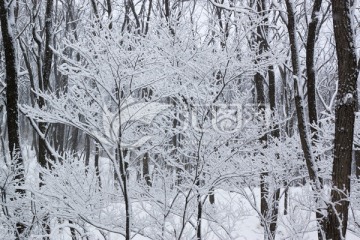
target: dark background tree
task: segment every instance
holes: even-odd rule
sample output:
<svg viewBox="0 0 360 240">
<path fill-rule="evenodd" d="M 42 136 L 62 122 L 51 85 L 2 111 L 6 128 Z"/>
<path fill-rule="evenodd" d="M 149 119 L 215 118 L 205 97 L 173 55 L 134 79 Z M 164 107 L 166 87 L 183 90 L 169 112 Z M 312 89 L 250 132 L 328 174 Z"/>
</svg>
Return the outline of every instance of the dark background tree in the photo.
<svg viewBox="0 0 360 240">
<path fill-rule="evenodd" d="M 327 239 L 344 239 L 346 235 L 348 223 L 348 219 L 350 188 L 350 183 L 354 130 L 355 114 L 357 103 L 357 86 L 358 70 L 355 46 L 355 39 L 351 21 L 351 17 L 350 0 L 332 0 L 333 20 L 336 49 L 338 61 L 338 92 L 336 100 L 335 113 L 335 128 L 334 151 L 334 158 L 332 176 L 332 181 L 333 187 L 331 191 L 331 203 L 328 207 L 328 225 L 326 231 Z"/>
<path fill-rule="evenodd" d="M 7 86 L 6 91 L 6 103 L 7 119 L 8 141 L 8 146 L 12 162 L 10 163 L 15 172 L 14 179 L 17 183 L 15 191 L 18 195 L 18 197 L 24 197 L 25 192 L 22 188 L 24 181 L 24 165 L 21 151 L 20 140 L 18 102 L 18 80 L 16 52 L 16 44 L 12 27 L 14 23 L 11 20 L 13 16 L 14 6 L 14 1 L 0 0 L 0 15 L 2 38 L 2 42 L 4 46 L 5 52 L 6 82 Z M 16 223 L 15 231 L 16 239 L 21 239 L 26 228 L 25 224 L 20 221 Z M 19 214 L 16 209 L 14 214 L 18 219 L 20 218 Z"/>
</svg>

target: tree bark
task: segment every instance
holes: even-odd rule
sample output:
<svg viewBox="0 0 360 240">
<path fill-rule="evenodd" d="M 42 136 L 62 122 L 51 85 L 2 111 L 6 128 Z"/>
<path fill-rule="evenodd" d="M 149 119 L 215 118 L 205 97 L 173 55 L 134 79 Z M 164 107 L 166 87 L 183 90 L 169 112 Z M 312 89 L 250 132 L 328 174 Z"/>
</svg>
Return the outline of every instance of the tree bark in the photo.
<svg viewBox="0 0 360 240">
<path fill-rule="evenodd" d="M 317 124 L 318 119 L 317 115 L 316 100 L 316 79 L 314 59 L 315 46 L 317 34 L 317 29 L 319 21 L 319 12 L 322 4 L 322 0 L 315 0 L 314 3 L 311 18 L 308 29 L 308 33 L 306 49 L 306 61 L 307 83 L 307 95 L 308 99 L 309 119 L 311 125 Z M 312 125 L 310 128 L 312 135 L 312 139 L 315 140 L 317 139 L 317 130 Z"/>
<path fill-rule="evenodd" d="M 272 115 L 272 119 L 277 119 L 275 118 L 276 112 L 276 87 L 274 69 L 273 65 L 270 65 L 268 69 L 269 89 L 269 100 L 270 108 Z M 270 226 L 270 232 L 272 236 L 273 239 L 275 239 L 277 225 L 277 221 L 279 209 L 280 192 L 280 188 L 276 188 L 272 201 L 273 207 L 272 205 L 272 210 Z M 280 135 L 279 125 L 275 125 L 273 130 L 271 132 L 271 137 L 274 139 L 279 139 Z M 279 154 L 277 152 L 276 154 L 276 160 L 280 159 L 279 158 Z"/>
<path fill-rule="evenodd" d="M 99 159 L 100 155 L 99 144 L 98 142 L 95 142 L 95 153 L 94 160 L 96 175 L 98 178 L 98 183 L 100 189 L 102 187 L 101 180 L 99 164 Z"/>
<path fill-rule="evenodd" d="M 348 198 L 350 194 L 350 182 L 353 142 L 354 126 L 357 97 L 357 83 L 358 71 L 354 41 L 354 35 L 351 23 L 350 14 L 350 0 L 332 0 L 333 18 L 333 22 L 335 39 L 338 62 L 338 90 L 335 109 L 335 128 L 334 151 L 334 156 L 332 178 L 333 187 L 331 191 L 331 197 L 332 203 L 328 208 L 328 226 L 326 234 L 328 239 L 345 239 L 348 221 L 348 212 L 349 202 Z"/>
<path fill-rule="evenodd" d="M 315 49 L 315 45 L 317 36 L 319 21 L 319 12 L 321 8 L 322 0 L 315 0 L 313 6 L 311 18 L 308 29 L 308 33 L 306 49 L 306 62 L 307 84 L 307 88 L 308 106 L 310 126 L 311 136 L 311 140 L 312 146 L 316 147 L 316 141 L 318 138 L 318 134 L 317 130 L 315 126 L 318 122 L 317 110 L 316 101 L 316 76 L 314 59 Z M 325 220 L 323 215 L 320 209 L 316 210 L 316 215 L 319 226 L 318 227 L 318 239 L 324 239 L 323 232 L 325 228 Z M 319 161 L 319 157 L 315 157 L 314 161 Z M 322 178 L 319 178 L 320 182 L 322 183 Z M 317 202 L 320 200 L 316 198 Z"/>
<path fill-rule="evenodd" d="M 299 86 L 300 78 L 301 80 L 300 72 L 299 51 L 296 37 L 295 16 L 293 2 L 292 0 L 285 0 L 288 14 L 288 32 L 290 41 L 291 49 L 291 56 L 293 72 L 294 80 L 295 102 L 300 140 L 308 172 L 313 189 L 318 196 L 322 191 L 322 187 L 321 180 L 317 173 L 317 169 L 311 146 L 311 136 L 309 136 L 309 132 L 307 127 L 305 110 L 303 96 L 301 92 L 301 86 Z M 322 238 L 322 234 L 324 226 L 324 221 L 321 209 L 317 209 L 316 214 L 319 227 L 318 237 Z M 315 198 L 316 203 L 317 202 L 322 199 Z M 316 112 L 316 105 L 315 110 Z"/>
<path fill-rule="evenodd" d="M 201 196 L 199 193 L 197 196 L 197 219 L 196 234 L 196 238 L 197 240 L 201 240 L 202 238 L 202 228 L 201 230 L 202 226 L 202 213 L 203 207 L 202 203 Z M 197 185 L 199 185 L 199 180 L 197 180 Z"/>
<path fill-rule="evenodd" d="M 53 5 L 53 0 L 47 0 L 46 4 L 45 17 L 45 43 L 44 48 L 43 63 L 41 71 L 42 73 L 42 77 L 39 77 L 39 89 L 44 92 L 50 89 L 50 78 L 52 63 L 52 58 L 53 54 L 50 45 L 52 42 Z M 47 158 L 49 154 L 46 144 L 46 137 L 48 130 L 49 125 L 44 122 L 40 122 L 39 127 L 40 131 L 44 134 L 44 138 L 38 137 L 38 162 L 41 166 L 45 168 L 50 167 L 48 163 Z M 48 236 L 51 232 L 49 222 L 49 217 L 47 213 L 42 219 L 43 223 L 42 226 Z M 38 102 L 39 108 L 44 108 L 45 104 L 44 98 L 40 96 Z M 45 237 L 42 239 L 46 240 L 50 239 L 49 237 Z M 40 172 L 39 177 L 42 181 L 42 175 Z M 44 184 L 40 181 L 40 187 Z"/>
<path fill-rule="evenodd" d="M 143 177 L 147 185 L 147 186 L 151 187 L 152 185 L 151 179 L 150 176 L 150 169 L 149 162 L 150 158 L 149 156 L 149 152 L 146 152 L 143 157 L 142 165 L 143 167 L 142 171 L 143 175 Z M 153 96 L 153 91 L 151 88 L 147 87 L 141 89 L 141 97 L 146 101 L 144 102 L 149 102 Z"/>
<path fill-rule="evenodd" d="M 85 173 L 88 173 L 88 169 L 90 162 L 90 155 L 91 147 L 90 136 L 87 134 L 86 133 L 85 140 L 85 167 L 86 165 Z"/>
<path fill-rule="evenodd" d="M 108 28 L 111 29 L 112 29 L 113 25 L 112 20 L 112 5 L 111 0 L 106 0 L 107 14 L 108 12 L 109 23 Z"/>
<path fill-rule="evenodd" d="M 130 222 L 131 218 L 131 209 L 130 198 L 128 190 L 129 185 L 128 187 L 127 165 L 124 159 L 124 153 L 123 155 L 124 149 L 123 151 L 121 147 L 119 142 L 116 151 L 116 161 L 117 161 L 119 165 L 119 171 L 115 170 L 115 174 L 118 175 L 118 172 L 120 176 L 116 176 L 119 182 L 120 186 L 122 186 L 122 190 L 124 198 L 125 212 L 125 238 L 126 240 L 130 240 L 131 238 L 131 226 Z M 119 138 L 120 140 L 121 138 L 121 134 Z"/>
<path fill-rule="evenodd" d="M 269 225 L 270 235 L 266 237 L 270 239 L 275 239 L 277 225 L 278 209 L 278 205 L 280 194 L 280 189 L 275 189 L 273 194 L 270 194 L 268 184 L 266 183 L 268 175 L 269 175 L 265 166 L 264 169 L 260 175 L 260 210 L 263 218 L 267 220 Z M 256 63 L 261 61 L 261 55 L 270 49 L 267 41 L 268 23 L 266 8 L 266 1 L 262 0 L 256 0 L 257 13 L 262 20 L 260 24 L 257 26 L 255 42 L 255 47 L 258 47 L 257 52 L 258 58 Z M 266 105 L 264 85 L 265 79 L 264 77 L 265 73 L 257 72 L 254 77 L 255 84 L 257 95 L 257 100 L 258 110 L 260 113 L 265 124 L 266 119 L 265 118 Z M 272 65 L 268 67 L 269 89 L 269 100 L 271 111 L 274 112 L 276 108 L 275 89 L 275 77 Z M 258 139 L 263 146 L 263 148 L 267 148 L 268 136 L 265 134 Z M 279 131 L 275 125 L 275 130 L 271 131 L 271 135 L 274 139 L 279 137 Z"/>
<path fill-rule="evenodd" d="M 311 148 L 310 139 L 305 116 L 305 110 L 303 96 L 301 92 L 301 86 L 299 86 L 299 82 L 301 77 L 300 74 L 299 51 L 297 43 L 296 36 L 295 18 L 293 2 L 292 0 L 285 0 L 288 14 L 288 32 L 290 41 L 291 53 L 291 57 L 293 72 L 294 82 L 295 100 L 296 114 L 297 112 L 298 127 L 300 138 L 302 148 L 305 160 L 311 181 L 315 184 L 316 190 L 321 190 L 321 186 L 317 174 L 315 170 L 315 164 Z"/>
<path fill-rule="evenodd" d="M 45 41 L 43 61 L 42 74 L 42 78 L 39 78 L 39 89 L 42 91 L 46 91 L 50 89 L 50 78 L 52 62 L 52 58 L 53 54 L 50 45 L 52 41 L 52 27 L 53 5 L 53 0 L 49 0 L 46 2 L 45 23 Z M 48 155 L 46 144 L 46 139 L 39 138 L 39 150 L 38 161 L 42 167 L 47 167 L 47 162 L 46 158 Z M 48 127 L 48 123 L 39 122 L 39 128 L 46 137 Z M 39 103 L 39 108 L 44 108 L 45 104 L 43 97 L 39 97 L 38 105 Z"/>
<path fill-rule="evenodd" d="M 360 150 L 355 150 L 355 165 L 356 167 L 355 174 L 358 179 L 360 178 Z M 360 148 L 360 146 L 357 146 L 357 148 Z"/>
<path fill-rule="evenodd" d="M 7 125 L 8 131 L 8 146 L 13 165 L 16 172 L 13 180 L 17 181 L 17 185 L 15 191 L 20 197 L 24 196 L 25 192 L 21 187 L 24 183 L 24 166 L 21 152 L 20 143 L 19 121 L 18 110 L 18 78 L 17 69 L 16 50 L 15 41 L 11 27 L 11 23 L 9 17 L 13 12 L 13 3 L 10 3 L 5 0 L 0 0 L 0 16 L 2 37 L 2 41 L 5 52 L 5 59 L 6 85 L 7 83 L 6 96 Z M 21 239 L 26 227 L 22 222 L 17 222 L 15 228 L 15 239 Z M 20 218 L 20 209 L 15 209 L 15 215 Z"/>
<path fill-rule="evenodd" d="M 256 99 L 258 110 L 262 117 L 262 120 L 265 121 L 265 106 L 266 102 L 265 101 L 264 82 L 264 78 L 263 73 L 257 72 L 254 77 L 256 92 L 257 99 Z M 254 40 L 253 44 L 256 49 L 256 53 L 258 56 L 255 63 L 256 64 L 261 60 L 259 56 L 261 56 L 265 50 L 266 40 L 264 35 L 265 31 L 263 21 L 260 26 L 259 24 L 256 29 L 256 36 Z M 260 175 L 260 181 L 261 201 L 260 205 L 261 209 L 261 214 L 265 217 L 269 210 L 267 201 L 268 189 L 265 182 L 268 174 L 265 168 Z M 261 17 L 265 7 L 264 1 L 260 0 L 257 0 L 256 4 L 259 17 Z M 263 134 L 259 139 L 260 144 L 262 144 L 263 148 L 266 148 L 267 142 L 267 134 Z"/>
<path fill-rule="evenodd" d="M 147 186 L 151 187 L 152 185 L 151 178 L 150 178 L 149 161 L 149 154 L 150 153 L 146 152 L 143 157 L 143 177 L 147 185 Z"/>
</svg>

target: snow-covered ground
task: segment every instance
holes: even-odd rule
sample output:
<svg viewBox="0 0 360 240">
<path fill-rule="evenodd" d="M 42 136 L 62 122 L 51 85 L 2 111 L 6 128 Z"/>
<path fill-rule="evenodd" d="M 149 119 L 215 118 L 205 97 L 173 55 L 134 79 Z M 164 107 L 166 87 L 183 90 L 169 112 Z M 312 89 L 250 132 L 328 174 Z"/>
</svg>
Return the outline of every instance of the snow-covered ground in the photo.
<svg viewBox="0 0 360 240">
<path fill-rule="evenodd" d="M 209 216 L 204 216 L 203 229 L 203 239 L 208 240 L 226 240 L 230 239 L 239 240 L 264 240 L 264 230 L 260 223 L 259 217 L 255 211 L 244 197 L 237 193 L 233 193 L 221 190 L 215 191 L 216 201 L 215 205 L 211 206 L 208 203 L 207 207 L 213 209 L 206 211 L 214 214 Z M 285 217 L 282 213 L 279 217 L 276 239 L 281 240 L 289 239 L 294 240 L 310 240 L 317 239 L 317 233 L 315 230 L 316 225 L 315 220 L 315 214 L 311 214 L 307 211 L 302 209 L 301 204 L 295 201 L 302 193 L 302 188 L 291 188 L 290 193 L 291 197 L 289 209 L 290 213 Z M 53 239 L 64 240 L 71 240 L 69 229 L 61 229 Z M 105 239 L 99 232 L 90 227 L 93 231 L 89 233 L 89 240 L 101 240 Z M 126 238 L 117 234 L 111 233 L 106 235 L 106 240 L 121 240 Z M 360 237 L 355 236 L 351 231 L 348 230 L 346 240 L 358 240 Z M 151 239 L 135 233 L 132 239 L 137 240 L 148 240 Z M 214 218 L 224 226 L 228 226 L 229 232 L 225 233 L 226 230 L 220 227 L 219 224 L 208 220 Z M 283 200 L 282 198 L 280 212 L 283 213 Z M 253 190 L 257 196 L 260 190 L 257 188 Z M 193 239 L 185 237 L 181 239 Z"/>
<path fill-rule="evenodd" d="M 264 239 L 264 229 L 261 225 L 259 216 L 260 190 L 257 186 L 253 188 L 246 187 L 233 191 L 216 189 L 215 194 L 215 204 L 210 204 L 208 200 L 205 201 L 203 214 L 202 227 L 203 240 L 260 240 Z M 291 239 L 296 240 L 307 240 L 317 239 L 315 214 L 309 210 L 309 204 L 311 201 L 308 185 L 303 187 L 290 187 L 288 192 L 289 194 L 288 215 L 284 215 L 284 188 L 281 192 L 280 211 L 278 219 L 278 225 L 276 239 L 279 240 Z M 125 238 L 119 234 L 98 231 L 95 227 L 85 223 L 87 240 L 121 240 Z M 67 221 L 60 222 L 56 220 L 52 222 L 52 240 L 71 240 L 70 230 Z M 137 202 L 133 201 L 132 206 L 133 214 L 137 214 L 137 219 L 144 219 L 149 218 L 149 214 L 152 210 L 151 205 L 145 202 Z M 111 180 L 113 176 L 108 159 L 101 157 L 101 175 L 103 184 L 112 184 Z M 32 159 L 27 167 L 29 169 L 28 176 L 28 180 L 35 180 L 33 172 L 36 168 L 35 155 L 27 147 L 27 152 L 23 152 L 28 159 Z M 142 223 L 141 225 L 145 226 L 140 233 L 133 233 L 133 240 L 149 240 L 147 234 L 157 230 L 147 226 Z M 123 207 L 122 202 L 107 206 L 105 212 L 120 211 Z M 173 226 L 180 223 L 182 220 L 180 216 L 173 216 L 168 225 L 169 231 L 173 231 Z M 186 240 L 194 239 L 195 231 L 193 227 L 187 227 L 188 234 L 180 238 Z M 356 236 L 349 229 L 346 240 L 356 240 L 360 238 Z M 34 236 L 29 239 L 41 239 L 40 236 Z M 350 220 L 353 214 L 350 212 Z M 138 225 L 135 221 L 133 225 Z"/>
</svg>

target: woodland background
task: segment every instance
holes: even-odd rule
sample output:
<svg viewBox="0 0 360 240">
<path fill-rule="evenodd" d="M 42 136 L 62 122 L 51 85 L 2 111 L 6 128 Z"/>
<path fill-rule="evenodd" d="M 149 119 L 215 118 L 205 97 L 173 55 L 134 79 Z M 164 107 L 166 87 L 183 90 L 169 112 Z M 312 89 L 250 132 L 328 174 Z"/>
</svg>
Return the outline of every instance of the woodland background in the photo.
<svg viewBox="0 0 360 240">
<path fill-rule="evenodd" d="M 360 194 L 360 161 L 357 82 L 358 74 L 359 3 L 355 0 L 84 0 L 0 0 L 1 45 L 0 50 L 0 152 L 0 239 L 288 239 L 360 239 Z"/>
</svg>

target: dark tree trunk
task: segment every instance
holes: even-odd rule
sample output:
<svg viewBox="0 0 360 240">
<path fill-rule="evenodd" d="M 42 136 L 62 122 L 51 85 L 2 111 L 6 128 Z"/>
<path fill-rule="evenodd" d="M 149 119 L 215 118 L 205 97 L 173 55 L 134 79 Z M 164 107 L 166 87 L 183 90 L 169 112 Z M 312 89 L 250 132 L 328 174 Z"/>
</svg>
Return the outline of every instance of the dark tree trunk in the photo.
<svg viewBox="0 0 360 240">
<path fill-rule="evenodd" d="M 332 0 L 333 18 L 334 31 L 338 64 L 338 78 L 339 76 L 337 99 L 335 109 L 335 129 L 334 152 L 334 156 L 332 178 L 333 187 L 331 191 L 331 197 L 333 205 L 329 205 L 328 212 L 328 227 L 326 233 L 328 239 L 345 239 L 348 222 L 348 212 L 349 202 L 348 198 L 350 194 L 350 182 L 353 142 L 354 126 L 357 97 L 357 85 L 358 69 L 354 41 L 354 35 L 351 24 L 350 13 L 350 0 Z"/>
<path fill-rule="evenodd" d="M 296 114 L 297 112 L 298 127 L 302 149 L 309 174 L 311 180 L 315 185 L 317 191 L 321 191 L 321 186 L 317 174 L 315 170 L 315 164 L 309 140 L 309 133 L 307 129 L 304 102 L 303 98 L 299 84 L 300 78 L 300 73 L 299 52 L 297 44 L 296 35 L 295 19 L 293 2 L 290 0 L 285 0 L 288 14 L 288 32 L 290 41 L 291 49 L 291 56 L 293 72 L 294 82 L 295 100 Z"/>
<path fill-rule="evenodd" d="M 101 189 L 101 178 L 100 174 L 99 161 L 99 154 L 100 156 L 99 148 L 99 144 L 97 141 L 95 144 L 95 155 L 94 160 L 96 175 L 98 178 L 99 189 L 100 187 Z"/>
<path fill-rule="evenodd" d="M 90 161 L 90 153 L 91 147 L 90 136 L 87 134 L 86 133 L 85 140 L 85 164 L 86 168 L 85 172 L 87 173 Z"/>
<path fill-rule="evenodd" d="M 306 52 L 306 61 L 307 83 L 307 88 L 308 106 L 311 135 L 312 145 L 316 146 L 315 142 L 318 138 L 318 133 L 315 125 L 317 125 L 318 121 L 316 102 L 316 77 L 314 59 L 315 45 L 318 32 L 319 18 L 319 12 L 321 8 L 322 0 L 315 0 L 313 6 L 311 20 L 309 24 L 307 41 Z M 324 217 L 319 208 L 316 212 L 316 215 L 318 223 L 318 239 L 324 239 L 323 233 L 325 226 Z M 314 161 L 319 161 L 319 157 L 315 157 Z M 320 178 L 320 182 L 322 185 L 322 178 Z M 316 199 L 317 203 L 320 199 Z"/>
<path fill-rule="evenodd" d="M 44 91 L 50 90 L 50 78 L 52 62 L 52 58 L 53 54 L 50 45 L 52 41 L 52 30 L 53 4 L 53 0 L 49 0 L 46 2 L 45 23 L 45 39 L 44 54 L 42 72 L 42 76 L 39 80 L 39 90 Z M 47 162 L 46 158 L 48 155 L 46 144 L 46 137 L 47 133 L 48 125 L 47 123 L 40 122 L 39 127 L 40 131 L 44 134 L 45 138 L 39 138 L 38 142 L 39 148 L 38 161 L 42 167 L 47 167 Z M 43 97 L 39 97 L 38 105 L 39 103 L 39 108 L 44 108 L 45 104 Z"/>
<path fill-rule="evenodd" d="M 46 40 L 45 38 L 44 55 L 44 62 L 42 71 L 43 75 L 43 89 L 41 90 L 46 90 L 44 91 L 50 90 L 50 77 L 53 59 L 53 53 L 50 46 L 53 40 L 52 39 L 53 14 L 53 0 L 47 0 L 46 6 L 45 19 L 45 34 Z"/>
<path fill-rule="evenodd" d="M 287 72 L 288 72 L 285 66 L 288 63 L 285 63 L 283 68 L 279 66 L 278 67 L 280 74 L 282 82 L 282 104 L 284 107 L 285 113 L 285 117 L 290 117 L 290 118 L 287 122 L 286 120 L 285 130 L 286 134 L 290 137 L 294 136 L 294 131 L 293 127 L 294 123 L 294 118 L 292 115 L 293 108 L 292 99 L 291 97 L 292 93 L 288 83 L 289 81 Z"/>
<path fill-rule="evenodd" d="M 78 148 L 79 142 L 79 129 L 75 127 L 71 127 L 69 130 L 71 134 L 70 136 L 70 140 L 71 144 L 70 149 L 74 152 L 76 152 Z"/>
<path fill-rule="evenodd" d="M 92 9 L 93 9 L 93 13 L 94 13 L 96 20 L 94 21 L 98 22 L 100 19 L 100 17 L 98 11 L 97 5 L 95 0 L 90 0 Z"/>
<path fill-rule="evenodd" d="M 265 80 L 263 74 L 259 72 L 257 72 L 254 77 L 256 92 L 257 100 L 256 98 L 258 110 L 262 117 L 265 123 L 265 106 L 266 102 L 265 101 L 264 82 Z M 267 201 L 268 189 L 266 181 L 268 174 L 265 168 L 260 175 L 260 181 L 261 201 L 260 205 L 261 209 L 261 214 L 265 217 L 267 214 L 269 209 Z M 264 23 L 257 25 L 256 32 L 254 42 L 255 49 L 257 55 L 261 55 L 265 51 L 266 45 L 265 32 L 265 28 Z M 259 17 L 263 17 L 263 15 L 265 8 L 265 3 L 261 0 L 257 0 L 256 5 L 257 3 L 257 9 Z M 259 138 L 260 143 L 265 149 L 267 144 L 267 135 L 265 134 Z M 256 62 L 257 63 L 262 59 L 257 59 Z"/>
<path fill-rule="evenodd" d="M 317 35 L 317 31 L 319 20 L 319 13 L 321 6 L 322 0 L 315 0 L 314 3 L 311 18 L 311 20 L 309 24 L 307 41 L 306 52 L 306 61 L 307 83 L 307 94 L 308 100 L 309 120 L 311 125 L 317 124 L 318 119 L 317 115 L 316 100 L 316 77 L 315 73 L 314 54 L 315 46 Z M 312 126 L 309 128 L 311 129 L 312 137 L 315 141 L 317 138 L 317 130 Z"/>
<path fill-rule="evenodd" d="M 357 178 L 360 178 L 360 150 L 355 150 L 355 164 L 356 168 L 355 173 Z M 360 146 L 356 146 L 359 148 L 360 148 Z"/>
<path fill-rule="evenodd" d="M 209 190 L 209 200 L 210 204 L 215 204 L 215 200 L 214 187 L 210 187 L 212 188 Z"/>
<path fill-rule="evenodd" d="M 121 32 L 125 32 L 125 30 L 130 31 L 130 23 L 129 25 L 130 19 L 130 8 L 128 3 L 126 1 L 125 6 L 124 18 L 121 30 Z"/>
<path fill-rule="evenodd" d="M 257 99 L 258 110 L 263 117 L 263 120 L 265 120 L 265 102 L 264 85 L 264 81 L 263 77 L 260 73 L 256 73 L 254 78 L 255 80 Z M 269 208 L 267 201 L 268 189 L 268 187 L 266 183 L 266 179 L 268 175 L 268 174 L 265 168 L 260 175 L 260 181 L 261 201 L 260 205 L 261 209 L 261 213 L 264 217 L 267 215 Z M 259 138 L 260 144 L 265 148 L 266 148 L 267 142 L 267 135 L 265 134 Z"/>
<path fill-rule="evenodd" d="M 106 0 L 106 4 L 108 16 L 110 22 L 108 26 L 110 30 L 111 29 L 112 29 L 113 26 L 112 21 L 112 5 L 111 0 Z"/>
<path fill-rule="evenodd" d="M 306 123 L 306 116 L 305 112 L 303 96 L 301 92 L 301 86 L 299 86 L 299 82 L 301 77 L 300 75 L 299 50 L 297 45 L 296 34 L 295 17 L 294 8 L 292 0 L 286 0 L 286 3 L 288 15 L 288 31 L 291 47 L 291 56 L 294 79 L 295 102 L 300 140 L 305 160 L 307 168 L 312 185 L 313 190 L 318 194 L 320 194 L 322 190 L 322 186 L 321 181 L 317 173 L 317 169 L 315 163 L 315 159 L 312 152 L 310 138 Z M 321 209 L 319 207 L 316 214 L 319 227 L 318 236 L 322 239 L 322 231 L 324 227 L 324 223 L 323 216 L 321 213 Z M 319 201 L 321 199 L 316 198 L 315 201 Z M 315 106 L 315 114 L 316 112 L 316 104 Z"/>
<path fill-rule="evenodd" d="M 268 184 L 266 183 L 268 175 L 269 175 L 265 166 L 264 169 L 260 175 L 260 208 L 261 214 L 268 223 L 263 223 L 264 225 L 269 223 L 270 236 L 267 238 L 275 239 L 277 225 L 278 209 L 278 203 L 280 195 L 280 189 L 276 189 L 274 193 L 270 195 Z M 256 5 L 258 14 L 262 21 L 257 27 L 255 42 L 255 46 L 257 47 L 257 54 L 259 57 L 256 62 L 261 62 L 260 58 L 263 53 L 269 50 L 267 39 L 267 27 L 268 21 L 266 7 L 266 1 L 262 0 L 257 0 Z M 264 81 L 265 83 L 264 74 L 257 72 L 254 78 L 257 95 L 257 102 L 258 108 L 265 124 L 265 113 L 266 109 L 265 106 L 266 102 L 265 98 Z M 273 66 L 269 66 L 268 70 L 269 86 L 269 99 L 271 111 L 274 112 L 276 109 L 275 86 L 275 78 Z M 268 136 L 265 133 L 259 140 L 263 147 L 267 147 Z M 279 131 L 275 125 L 275 130 L 271 131 L 271 135 L 274 139 L 279 137 Z"/>
<path fill-rule="evenodd" d="M 147 185 L 151 187 L 152 185 L 151 179 L 150 176 L 150 170 L 149 161 L 150 159 L 149 154 L 150 153 L 146 152 L 143 157 L 142 165 L 143 167 L 143 178 L 144 178 Z M 150 88 L 146 87 L 141 89 L 141 97 L 146 101 L 144 102 L 149 102 L 153 96 L 153 90 Z"/>
<path fill-rule="evenodd" d="M 54 124 L 54 134 L 53 132 L 54 138 L 54 146 L 57 151 L 60 154 L 58 155 L 63 155 L 65 151 L 65 125 L 60 123 L 56 124 Z"/>
<path fill-rule="evenodd" d="M 289 191 L 288 193 L 289 188 L 287 188 L 285 189 L 284 198 L 284 215 L 287 215 L 288 214 L 289 198 Z"/>
<path fill-rule="evenodd" d="M 44 92 L 50 89 L 50 77 L 52 65 L 52 58 L 53 54 L 50 45 L 52 41 L 53 4 L 53 0 L 47 0 L 46 4 L 45 17 L 45 40 L 43 60 L 42 73 L 42 77 L 39 77 L 39 89 Z M 40 121 L 39 126 L 40 131 L 44 134 L 44 138 L 40 137 L 38 139 L 38 161 L 41 166 L 45 168 L 48 167 L 47 157 L 49 156 L 48 149 L 46 145 L 46 136 L 48 132 L 48 124 Z M 51 232 L 49 221 L 49 217 L 47 213 L 42 219 L 43 223 L 43 228 L 48 236 Z M 43 97 L 39 97 L 38 104 L 40 108 L 44 108 L 45 104 Z M 42 239 L 46 240 L 50 239 L 49 237 L 45 237 Z M 40 173 L 39 177 L 42 181 L 42 176 Z M 44 183 L 41 181 L 40 188 Z"/>
<path fill-rule="evenodd" d="M 125 238 L 126 240 L 130 240 L 131 238 L 131 224 L 130 226 L 131 215 L 130 211 L 131 211 L 130 199 L 128 194 L 128 182 L 127 169 L 127 165 L 124 159 L 124 150 L 121 149 L 120 143 L 119 143 L 116 150 L 116 161 L 118 162 L 119 166 L 119 171 L 115 170 L 115 174 L 118 175 L 117 172 L 119 172 L 120 176 L 116 176 L 116 178 L 119 182 L 122 187 L 123 197 L 124 195 L 125 215 Z"/>
<path fill-rule="evenodd" d="M 146 152 L 143 157 L 143 178 L 144 178 L 147 185 L 147 186 L 151 187 L 152 185 L 150 177 L 149 164 L 149 154 L 150 153 Z"/>
<path fill-rule="evenodd" d="M 202 210 L 203 208 L 201 199 L 201 195 L 199 193 L 197 196 L 198 207 L 197 216 L 197 227 L 196 232 L 197 232 L 196 234 L 197 238 L 195 239 L 200 240 L 202 239 L 201 226 L 202 228 Z M 198 180 L 197 180 L 198 182 L 200 181 Z"/>
<path fill-rule="evenodd" d="M 2 41 L 5 51 L 6 85 L 7 83 L 6 96 L 7 125 L 8 131 L 8 146 L 13 166 L 15 166 L 16 172 L 14 178 L 18 183 L 15 192 L 21 197 L 26 193 L 21 187 L 24 183 L 24 176 L 23 159 L 21 154 L 19 130 L 18 101 L 18 82 L 17 67 L 15 43 L 15 39 L 14 39 L 9 18 L 9 14 L 11 14 L 12 7 L 8 5 L 9 3 L 4 0 L 0 0 L 0 16 L 2 37 Z M 17 222 L 15 227 L 16 229 L 15 235 L 16 239 L 21 239 L 26 227 L 22 222 Z M 15 209 L 15 215 L 21 216 L 19 209 Z"/>
<path fill-rule="evenodd" d="M 272 113 L 272 119 L 276 119 L 276 87 L 274 69 L 272 65 L 270 65 L 268 69 L 269 89 L 269 99 L 270 109 Z M 279 211 L 280 189 L 281 188 L 277 188 L 273 196 L 272 203 L 272 209 L 270 227 L 270 232 L 272 236 L 272 239 L 275 239 L 277 224 L 277 220 Z M 271 131 L 271 135 L 272 139 L 279 139 L 280 135 L 279 125 L 275 125 L 273 130 Z M 279 155 L 277 152 L 276 157 L 277 161 L 279 159 Z"/>
<path fill-rule="evenodd" d="M 144 35 L 147 35 L 149 29 L 150 15 L 151 17 L 152 7 L 152 0 L 149 0 L 148 10 L 146 18 L 145 28 Z"/>
</svg>

